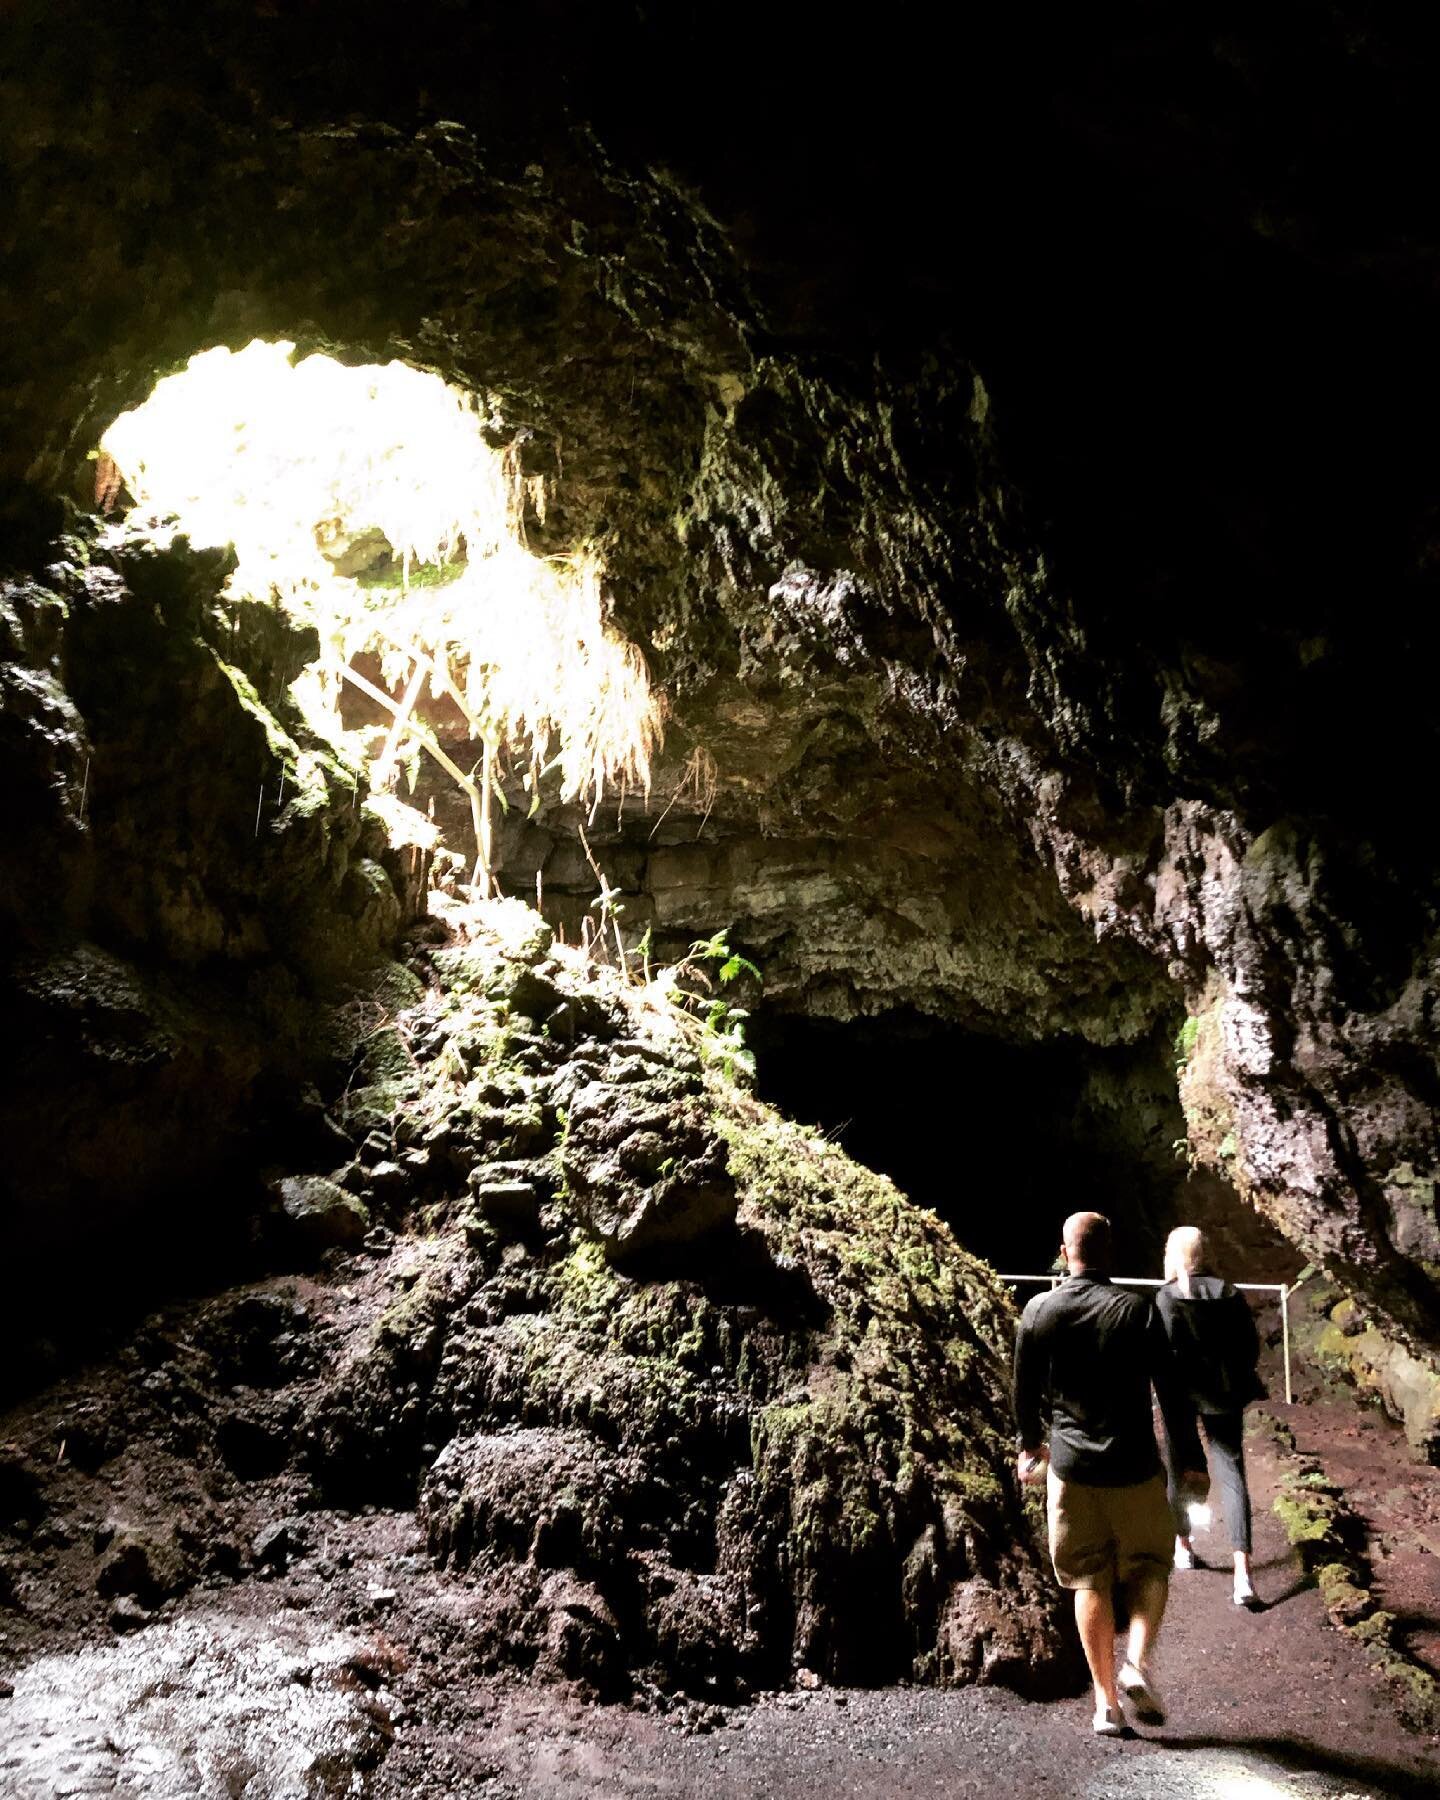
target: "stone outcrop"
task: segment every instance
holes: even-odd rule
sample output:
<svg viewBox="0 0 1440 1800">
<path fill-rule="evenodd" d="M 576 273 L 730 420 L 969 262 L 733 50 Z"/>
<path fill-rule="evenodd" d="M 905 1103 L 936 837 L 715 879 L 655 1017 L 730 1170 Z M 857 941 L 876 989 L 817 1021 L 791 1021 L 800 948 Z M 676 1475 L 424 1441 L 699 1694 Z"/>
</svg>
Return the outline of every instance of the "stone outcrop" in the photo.
<svg viewBox="0 0 1440 1800">
<path fill-rule="evenodd" d="M 701 1064 L 674 1009 L 617 981 L 590 999 L 598 1036 L 505 1035 L 520 998 L 547 990 L 549 1018 L 588 995 L 574 958 L 514 929 L 528 915 L 514 902 L 488 911 L 499 935 L 438 956 L 458 978 L 396 1017 L 418 1060 L 388 1099 L 395 1132 L 444 1146 L 450 1182 L 475 1195 L 315 1396 L 305 1458 L 322 1493 L 346 1504 L 414 1496 L 434 1555 L 447 1567 L 481 1570 L 501 1605 L 492 1654 L 613 1689 L 638 1671 L 728 1694 L 805 1665 L 830 1679 L 1044 1682 L 1060 1654 L 1038 1565 L 1005 1547 L 1029 1540 L 1011 1470 L 1006 1369 L 1014 1312 L 1006 1290 L 937 1222 L 819 1138 L 789 1126 Z M 534 1123 L 519 1163 L 506 1109 L 475 1105 L 477 1091 L 507 1090 Z M 534 1197 L 523 1221 L 490 1196 L 523 1188 Z M 369 1120 L 378 1101 L 361 1088 L 348 1097 L 349 1118 Z M 488 1043 L 480 1069 L 455 1047 Z"/>
<path fill-rule="evenodd" d="M 96 1629 L 169 1632 L 168 1614 L 203 1582 L 222 1617 L 248 1617 L 271 1581 L 331 1621 L 384 1617 L 386 1654 L 399 1662 L 446 1647 L 454 1667 L 566 1681 L 593 1695 L 735 1701 L 758 1689 L 807 1682 L 1001 1683 L 1035 1693 L 1064 1682 L 1071 1667 L 1033 1519 L 1015 1479 L 1007 1382 L 1015 1307 L 1003 1283 L 890 1184 L 753 1099 L 704 1056 L 703 1027 L 656 993 L 589 967 L 515 902 L 497 902 L 467 915 L 465 937 L 415 946 L 410 968 L 385 975 L 389 1021 L 332 1111 L 324 1151 L 343 1166 L 277 1178 L 276 1199 L 298 1229 L 315 1209 L 369 1212 L 364 1242 L 306 1243 L 305 1272 L 174 1308 L 144 1324 L 112 1358 L 6 1417 L 0 1487 L 16 1522 L 0 1542 L 21 1646 L 36 1655 Z M 556 1037 L 529 1028 L 542 992 L 548 1017 L 590 1021 Z M 653 1134 L 670 1148 L 659 1164 L 626 1148 Z M 622 1227 L 652 1208 L 655 1228 L 628 1243 Z M 591 1128 L 615 1119 L 615 1145 Z"/>
<path fill-rule="evenodd" d="M 361 776 L 305 732 L 286 690 L 315 647 L 266 607 L 221 616 L 215 603 L 224 559 L 160 550 L 122 531 L 98 532 L 93 523 L 57 540 L 39 576 L 0 579 L 0 726 L 15 824 L 0 901 L 5 944 L 0 980 L 8 1023 L 0 1075 L 0 1128 L 6 1143 L 2 1229 L 13 1265 L 29 1271 L 5 1327 L 63 1343 L 94 1307 L 99 1316 L 210 1255 L 243 1254 L 247 1217 L 259 1208 L 253 1145 L 262 1127 L 282 1139 L 324 1131 L 314 1082 L 330 1083 L 351 1052 L 345 1006 L 362 970 L 388 955 L 400 923 L 383 828 L 364 811 Z M 200 1240 L 184 1221 L 197 1189 L 210 1196 Z"/>
</svg>

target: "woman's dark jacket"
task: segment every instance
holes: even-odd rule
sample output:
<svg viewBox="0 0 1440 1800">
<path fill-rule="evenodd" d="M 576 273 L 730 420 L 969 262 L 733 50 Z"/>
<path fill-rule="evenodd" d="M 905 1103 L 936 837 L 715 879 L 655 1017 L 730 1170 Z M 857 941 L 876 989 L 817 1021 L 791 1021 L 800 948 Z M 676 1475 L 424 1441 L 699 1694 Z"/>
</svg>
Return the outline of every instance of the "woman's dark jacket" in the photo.
<svg viewBox="0 0 1440 1800">
<path fill-rule="evenodd" d="M 1195 1275 L 1190 1278 L 1191 1293 L 1187 1299 L 1172 1281 L 1157 1290 L 1156 1305 L 1182 1381 L 1196 1410 L 1203 1415 L 1234 1413 L 1266 1392 L 1255 1371 L 1259 1353 L 1258 1335 L 1247 1300 L 1228 1283 L 1215 1276 Z"/>
</svg>

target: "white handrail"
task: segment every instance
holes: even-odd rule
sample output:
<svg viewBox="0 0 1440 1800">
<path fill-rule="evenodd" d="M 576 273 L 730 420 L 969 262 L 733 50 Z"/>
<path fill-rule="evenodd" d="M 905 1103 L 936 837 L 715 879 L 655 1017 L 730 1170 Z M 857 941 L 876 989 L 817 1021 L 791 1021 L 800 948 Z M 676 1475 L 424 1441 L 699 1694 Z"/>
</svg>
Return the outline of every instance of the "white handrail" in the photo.
<svg viewBox="0 0 1440 1800">
<path fill-rule="evenodd" d="M 1293 1404 L 1289 1311 L 1290 1284 L 1242 1283 L 1231 1284 L 1240 1292 L 1272 1292 L 1280 1295 L 1285 1393 L 1286 1404 Z M 1057 1287 L 1065 1276 L 1052 1272 L 1044 1274 L 1000 1274 L 1000 1279 L 1013 1284 L 1048 1284 Z M 1157 1278 L 1136 1278 L 1110 1277 L 1112 1284 L 1135 1287 L 1161 1287 L 1167 1283 Z"/>
</svg>

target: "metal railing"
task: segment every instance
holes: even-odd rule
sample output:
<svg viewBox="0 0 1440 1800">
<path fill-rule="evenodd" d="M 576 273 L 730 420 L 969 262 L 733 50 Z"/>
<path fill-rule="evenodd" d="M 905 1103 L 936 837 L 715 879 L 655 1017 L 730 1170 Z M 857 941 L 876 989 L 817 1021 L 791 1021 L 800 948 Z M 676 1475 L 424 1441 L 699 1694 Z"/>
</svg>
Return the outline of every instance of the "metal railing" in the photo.
<svg viewBox="0 0 1440 1800">
<path fill-rule="evenodd" d="M 1286 1405 L 1293 1403 L 1289 1309 L 1289 1300 L 1292 1284 L 1234 1283 L 1236 1291 L 1274 1293 L 1280 1297 L 1285 1394 Z M 1052 1272 L 1038 1275 L 1001 1274 L 999 1278 L 1015 1285 L 1029 1284 L 1057 1286 L 1066 1276 Z M 1133 1278 L 1109 1277 L 1114 1285 L 1157 1288 L 1166 1284 L 1158 1278 Z"/>
</svg>

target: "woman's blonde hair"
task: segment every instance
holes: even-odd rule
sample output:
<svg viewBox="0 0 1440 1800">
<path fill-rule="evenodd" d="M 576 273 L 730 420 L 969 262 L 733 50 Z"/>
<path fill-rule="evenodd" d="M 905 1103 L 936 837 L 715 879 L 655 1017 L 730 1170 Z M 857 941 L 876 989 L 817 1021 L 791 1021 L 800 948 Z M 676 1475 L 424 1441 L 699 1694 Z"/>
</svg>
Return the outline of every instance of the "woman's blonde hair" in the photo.
<svg viewBox="0 0 1440 1800">
<path fill-rule="evenodd" d="M 1166 1242 L 1164 1256 L 1164 1274 L 1167 1281 L 1174 1280 L 1182 1294 L 1188 1297 L 1190 1293 L 1190 1277 L 1204 1269 L 1206 1260 L 1206 1248 L 1202 1232 L 1194 1226 L 1180 1226 L 1171 1231 Z"/>
</svg>

